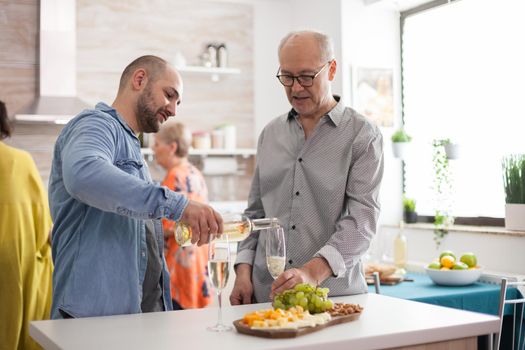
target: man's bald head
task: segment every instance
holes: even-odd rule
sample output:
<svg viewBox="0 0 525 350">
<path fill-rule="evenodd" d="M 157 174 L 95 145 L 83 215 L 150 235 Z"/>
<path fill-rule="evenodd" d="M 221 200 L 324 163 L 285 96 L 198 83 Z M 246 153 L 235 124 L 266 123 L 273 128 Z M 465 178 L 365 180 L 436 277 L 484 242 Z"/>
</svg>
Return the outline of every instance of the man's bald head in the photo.
<svg viewBox="0 0 525 350">
<path fill-rule="evenodd" d="M 161 124 L 170 117 L 176 115 L 177 105 L 181 103 L 183 88 L 182 77 L 167 61 L 157 56 L 149 55 L 137 58 L 126 67 L 122 74 L 116 99 L 112 106 L 125 116 L 125 120 L 135 133 L 144 132 L 157 132 Z"/>
<path fill-rule="evenodd" d="M 145 70 L 148 77 L 151 82 L 154 82 L 165 73 L 168 66 L 168 62 L 159 57 L 152 55 L 146 55 L 138 58 L 131 62 L 124 70 L 121 76 L 119 87 L 119 92 L 123 91 L 127 83 L 132 77 L 133 74 L 136 70 L 141 68 Z"/>
<path fill-rule="evenodd" d="M 288 44 L 296 45 L 306 41 L 314 41 L 318 49 L 319 57 L 321 62 L 326 62 L 334 59 L 334 53 L 333 44 L 331 38 L 325 34 L 315 31 L 305 30 L 303 31 L 295 31 L 291 32 L 284 37 L 281 41 L 278 48 L 278 53 L 280 57 L 281 49 Z"/>
</svg>

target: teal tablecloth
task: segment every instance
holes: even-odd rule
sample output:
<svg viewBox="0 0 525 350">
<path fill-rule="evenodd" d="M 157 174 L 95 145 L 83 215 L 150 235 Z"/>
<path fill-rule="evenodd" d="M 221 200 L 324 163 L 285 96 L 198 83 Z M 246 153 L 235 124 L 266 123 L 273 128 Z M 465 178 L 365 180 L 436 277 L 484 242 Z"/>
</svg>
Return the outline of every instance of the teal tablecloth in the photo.
<svg viewBox="0 0 525 350">
<path fill-rule="evenodd" d="M 500 285 L 479 282 L 466 286 L 443 286 L 434 284 L 430 278 L 425 274 L 413 273 L 407 273 L 406 278 L 415 280 L 412 282 L 403 282 L 397 285 L 392 286 L 380 285 L 380 293 L 384 295 L 453 308 L 483 313 L 497 315 L 500 295 Z M 509 288 L 507 292 L 508 298 L 514 299 L 518 298 L 519 291 L 514 288 Z M 512 314 L 512 308 L 508 306 L 505 310 L 505 314 Z M 369 286 L 369 292 L 373 293 L 375 291 L 373 286 Z"/>
</svg>

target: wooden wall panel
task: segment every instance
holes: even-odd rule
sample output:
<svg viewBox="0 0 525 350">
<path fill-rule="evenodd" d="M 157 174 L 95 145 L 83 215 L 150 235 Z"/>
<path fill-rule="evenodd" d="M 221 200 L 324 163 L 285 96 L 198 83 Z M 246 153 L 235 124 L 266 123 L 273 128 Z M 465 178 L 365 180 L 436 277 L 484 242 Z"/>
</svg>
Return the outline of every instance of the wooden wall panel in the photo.
<svg viewBox="0 0 525 350">
<path fill-rule="evenodd" d="M 0 99 L 6 103 L 9 115 L 13 115 L 15 111 L 29 103 L 34 99 L 37 90 L 38 36 L 38 0 L 0 0 Z"/>
<path fill-rule="evenodd" d="M 228 122 L 237 124 L 237 139 L 239 147 L 254 147 L 253 76 L 253 8 L 250 4 L 179 0 L 175 1 L 152 0 L 148 1 L 132 0 L 121 3 L 110 0 L 77 0 L 77 7 L 77 83 L 79 96 L 92 104 L 100 100 L 111 103 L 115 96 L 120 75 L 125 66 L 135 58 L 145 54 L 156 54 L 172 62 L 177 51 L 182 53 L 189 64 L 198 64 L 198 58 L 207 42 L 226 42 L 229 54 L 229 66 L 242 69 L 240 75 L 226 76 L 218 82 L 212 82 L 210 76 L 182 73 L 184 82 L 183 102 L 176 117 L 193 130 L 210 130 L 218 124 Z"/>
</svg>

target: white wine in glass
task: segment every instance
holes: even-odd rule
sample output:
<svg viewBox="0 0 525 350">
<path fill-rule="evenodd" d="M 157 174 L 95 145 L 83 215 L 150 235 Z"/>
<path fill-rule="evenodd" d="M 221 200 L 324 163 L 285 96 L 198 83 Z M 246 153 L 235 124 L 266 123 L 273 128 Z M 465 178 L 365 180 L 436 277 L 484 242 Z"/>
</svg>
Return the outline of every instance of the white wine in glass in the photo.
<svg viewBox="0 0 525 350">
<path fill-rule="evenodd" d="M 286 256 L 286 249 L 285 244 L 284 231 L 282 227 L 273 227 L 265 230 L 266 238 L 266 259 L 268 270 L 271 276 L 275 279 L 284 271 L 286 262 L 285 260 Z"/>
<path fill-rule="evenodd" d="M 225 261 L 209 261 L 209 273 L 211 282 L 214 287 L 218 290 L 222 290 L 226 285 L 228 281 L 229 275 L 229 262 Z"/>
<path fill-rule="evenodd" d="M 228 281 L 231 261 L 230 246 L 229 242 L 219 241 L 213 237 L 208 244 L 208 270 L 210 281 L 217 293 L 218 301 L 218 320 L 216 325 L 207 328 L 208 330 L 218 332 L 230 331 L 232 328 L 222 323 L 222 291 Z"/>
</svg>

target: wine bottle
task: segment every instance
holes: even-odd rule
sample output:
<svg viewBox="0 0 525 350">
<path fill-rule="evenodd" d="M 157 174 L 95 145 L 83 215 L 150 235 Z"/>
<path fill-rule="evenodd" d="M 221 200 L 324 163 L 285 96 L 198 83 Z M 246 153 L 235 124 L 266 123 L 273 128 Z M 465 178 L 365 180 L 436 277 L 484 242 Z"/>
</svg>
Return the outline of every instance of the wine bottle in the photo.
<svg viewBox="0 0 525 350">
<path fill-rule="evenodd" d="M 246 216 L 242 214 L 237 213 L 235 214 L 227 214 L 223 215 L 223 232 L 222 236 L 217 238 L 217 240 L 226 240 L 225 236 L 228 236 L 228 242 L 238 242 L 243 240 L 248 237 L 251 232 L 273 227 L 279 226 L 279 222 L 277 218 L 250 219 Z M 175 236 L 175 241 L 181 246 L 187 246 L 191 245 L 192 232 L 190 227 L 187 223 L 179 221 L 177 222 L 174 234 Z"/>
<path fill-rule="evenodd" d="M 395 266 L 399 269 L 404 269 L 407 261 L 407 238 L 403 233 L 404 223 L 402 220 L 400 223 L 400 230 L 396 236 L 394 240 L 394 262 Z"/>
</svg>

